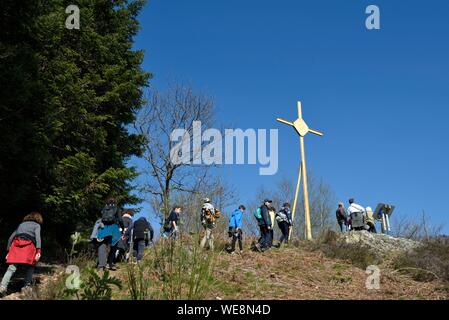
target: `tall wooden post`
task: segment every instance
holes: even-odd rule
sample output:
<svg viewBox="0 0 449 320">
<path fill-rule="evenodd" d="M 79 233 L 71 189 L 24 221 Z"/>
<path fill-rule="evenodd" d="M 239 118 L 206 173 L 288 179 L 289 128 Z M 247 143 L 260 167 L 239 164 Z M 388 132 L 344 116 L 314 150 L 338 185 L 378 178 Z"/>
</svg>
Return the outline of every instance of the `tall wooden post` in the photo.
<svg viewBox="0 0 449 320">
<path fill-rule="evenodd" d="M 305 223 L 305 238 L 308 240 L 312 240 L 311 221 L 310 217 L 310 213 L 308 193 L 308 185 L 306 165 L 305 154 L 304 141 L 304 137 L 300 135 L 301 162 L 302 169 L 303 185 L 304 201 Z"/>
<path fill-rule="evenodd" d="M 296 210 L 297 203 L 299 191 L 300 184 L 302 172 L 302 165 L 300 165 L 299 168 L 297 183 L 296 188 L 294 200 L 292 211 L 292 222 L 294 222 L 294 218 Z M 289 231 L 289 239 L 291 238 L 292 228 L 293 230 L 292 226 Z"/>
<path fill-rule="evenodd" d="M 304 200 L 305 222 L 305 238 L 310 241 L 312 238 L 311 220 L 310 213 L 308 193 L 308 186 L 305 153 L 304 140 L 304 136 L 309 132 L 319 136 L 323 136 L 323 134 L 319 131 L 309 128 L 305 122 L 302 117 L 302 112 L 301 103 L 299 100 L 297 104 L 298 114 L 298 119 L 292 122 L 279 118 L 276 120 L 282 123 L 287 124 L 295 128 L 296 131 L 300 137 L 300 146 L 301 162 L 296 189 L 294 203 L 292 213 L 292 221 L 294 221 L 294 216 L 296 208 L 299 188 L 301 177 L 302 173 L 303 185 Z M 291 236 L 291 229 L 290 234 Z"/>
</svg>

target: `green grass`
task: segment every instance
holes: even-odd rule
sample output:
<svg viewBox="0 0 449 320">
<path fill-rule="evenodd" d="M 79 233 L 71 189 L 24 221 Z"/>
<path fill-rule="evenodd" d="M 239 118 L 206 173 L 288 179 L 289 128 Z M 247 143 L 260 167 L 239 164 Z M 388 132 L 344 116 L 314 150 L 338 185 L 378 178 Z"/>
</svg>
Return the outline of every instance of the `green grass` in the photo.
<svg viewBox="0 0 449 320">
<path fill-rule="evenodd" d="M 129 293 L 129 298 L 137 300 L 146 299 L 159 299 L 176 300 L 180 299 L 195 300 L 204 299 L 208 292 L 214 281 L 212 274 L 215 264 L 215 253 L 210 251 L 203 251 L 199 246 L 196 241 L 187 241 L 187 242 L 167 240 L 163 241 L 148 249 L 144 259 L 138 267 L 128 267 L 126 277 L 127 288 Z"/>
</svg>

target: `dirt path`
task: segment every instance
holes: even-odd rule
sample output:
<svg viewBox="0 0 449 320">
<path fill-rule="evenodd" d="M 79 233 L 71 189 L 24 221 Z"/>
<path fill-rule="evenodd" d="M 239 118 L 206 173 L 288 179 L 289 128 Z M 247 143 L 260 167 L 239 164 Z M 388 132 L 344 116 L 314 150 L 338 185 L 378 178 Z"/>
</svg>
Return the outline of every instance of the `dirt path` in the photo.
<svg viewBox="0 0 449 320">
<path fill-rule="evenodd" d="M 38 263 L 35 272 L 33 279 L 34 281 L 34 285 L 32 290 L 23 291 L 21 289 L 23 285 L 23 275 L 19 270 L 17 273 L 12 279 L 8 289 L 8 295 L 4 296 L 1 300 L 31 300 L 40 299 L 41 294 L 39 293 L 46 289 L 47 286 L 51 285 L 57 275 L 63 272 L 63 266 L 58 264 Z"/>
</svg>

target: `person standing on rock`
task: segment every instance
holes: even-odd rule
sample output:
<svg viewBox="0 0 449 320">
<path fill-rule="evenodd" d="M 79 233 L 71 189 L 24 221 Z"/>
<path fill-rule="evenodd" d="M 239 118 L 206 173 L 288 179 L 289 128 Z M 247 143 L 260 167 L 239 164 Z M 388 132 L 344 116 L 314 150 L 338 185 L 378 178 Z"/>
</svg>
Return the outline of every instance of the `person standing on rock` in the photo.
<svg viewBox="0 0 449 320">
<path fill-rule="evenodd" d="M 347 228 L 347 219 L 345 210 L 344 205 L 342 202 L 340 202 L 336 211 L 336 216 L 337 222 L 340 228 L 341 232 L 345 232 L 343 230 L 343 226 L 344 224 Z"/>
<path fill-rule="evenodd" d="M 349 201 L 350 206 L 348 208 L 348 215 L 350 219 L 351 230 L 355 230 L 359 231 L 361 230 L 365 230 L 365 208 L 355 203 L 355 201 L 352 197 Z"/>
<path fill-rule="evenodd" d="M 366 223 L 368 227 L 368 231 L 372 233 L 377 233 L 377 231 L 375 225 L 374 213 L 371 207 L 367 207 L 366 210 Z"/>
<path fill-rule="evenodd" d="M 7 247 L 8 253 L 6 257 L 6 261 L 9 266 L 1 281 L 0 288 L 0 297 L 5 295 L 9 284 L 12 277 L 19 267 L 25 269 L 26 273 L 24 286 L 22 290 L 25 290 L 31 288 L 33 275 L 35 267 L 41 256 L 41 227 L 43 220 L 41 213 L 33 212 L 24 217 L 23 221 L 9 238 Z"/>
</svg>

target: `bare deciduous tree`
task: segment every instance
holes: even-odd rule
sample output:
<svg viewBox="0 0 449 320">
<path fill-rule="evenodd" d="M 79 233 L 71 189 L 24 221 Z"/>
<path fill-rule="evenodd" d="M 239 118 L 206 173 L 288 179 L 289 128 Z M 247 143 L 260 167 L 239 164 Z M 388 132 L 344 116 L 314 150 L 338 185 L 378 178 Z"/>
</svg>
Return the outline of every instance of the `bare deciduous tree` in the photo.
<svg viewBox="0 0 449 320">
<path fill-rule="evenodd" d="M 201 141 L 201 137 L 195 137 L 193 130 L 194 122 L 201 121 L 201 131 L 212 126 L 214 118 L 214 104 L 212 98 L 201 93 L 194 92 L 191 86 L 183 83 L 169 84 L 167 92 L 161 93 L 154 89 L 149 92 L 146 105 L 139 111 L 135 125 L 135 130 L 145 138 L 143 158 L 147 164 L 142 175 L 144 180 L 140 191 L 145 195 L 150 195 L 149 200 L 153 207 L 159 215 L 167 216 L 170 210 L 172 192 L 180 192 L 195 193 L 206 180 L 208 170 L 207 166 L 194 165 L 195 160 L 201 157 L 201 150 L 206 142 L 201 142 L 198 146 L 191 148 L 190 155 L 185 158 L 187 163 L 172 163 L 170 154 L 177 142 L 171 140 L 171 134 L 176 129 L 185 129 L 187 134 L 182 139 L 190 143 L 192 138 Z"/>
<path fill-rule="evenodd" d="M 417 215 L 416 217 L 412 217 L 401 214 L 393 215 L 392 228 L 392 232 L 395 237 L 400 237 L 419 240 L 428 240 L 431 238 L 440 236 L 441 232 L 443 229 L 443 225 L 439 224 L 439 225 L 432 224 L 424 210 L 421 215 Z"/>
<path fill-rule="evenodd" d="M 210 198 L 213 205 L 221 211 L 222 217 L 217 220 L 216 233 L 222 233 L 227 230 L 228 224 L 229 212 L 224 211 L 227 208 L 231 208 L 238 200 L 237 196 L 233 187 L 231 186 L 219 176 L 213 176 L 204 181 L 204 182 L 195 193 L 177 193 L 173 198 L 174 202 L 175 202 L 183 207 L 182 227 L 184 232 L 196 233 L 202 230 L 200 219 L 200 215 L 204 197 Z"/>
</svg>

